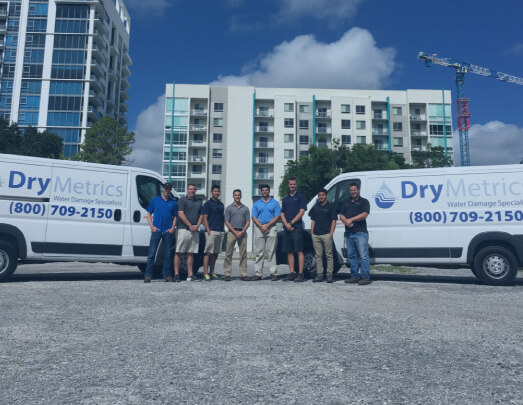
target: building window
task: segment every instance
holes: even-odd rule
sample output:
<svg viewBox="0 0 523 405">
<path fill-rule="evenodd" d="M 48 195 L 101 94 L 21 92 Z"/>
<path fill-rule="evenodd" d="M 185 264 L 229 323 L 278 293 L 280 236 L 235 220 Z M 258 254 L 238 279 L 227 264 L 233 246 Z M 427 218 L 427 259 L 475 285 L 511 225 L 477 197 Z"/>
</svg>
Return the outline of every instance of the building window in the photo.
<svg viewBox="0 0 523 405">
<path fill-rule="evenodd" d="M 203 143 L 203 134 L 199 133 L 195 134 L 193 134 L 193 142 L 196 143 Z"/>
<path fill-rule="evenodd" d="M 299 112 L 302 113 L 308 113 L 309 111 L 309 106 L 307 105 L 300 105 L 299 108 Z"/>
<path fill-rule="evenodd" d="M 342 104 L 341 107 L 341 113 L 350 113 L 350 105 L 348 104 Z"/>
<path fill-rule="evenodd" d="M 214 118 L 213 121 L 213 126 L 216 127 L 223 127 L 223 118 Z"/>
<path fill-rule="evenodd" d="M 393 140 L 393 145 L 396 147 L 403 147 L 403 138 L 401 137 L 394 137 Z"/>
<path fill-rule="evenodd" d="M 294 135 L 292 134 L 284 134 L 284 142 L 287 143 L 294 142 Z"/>
<path fill-rule="evenodd" d="M 222 143 L 222 133 L 214 133 L 213 136 L 213 142 L 218 143 Z"/>
<path fill-rule="evenodd" d="M 222 103 L 214 103 L 214 111 L 217 112 L 223 112 L 223 110 L 224 104 Z"/>
<path fill-rule="evenodd" d="M 357 143 L 361 144 L 365 144 L 366 142 L 366 137 L 364 136 L 357 136 L 357 140 L 356 138 Z"/>
<path fill-rule="evenodd" d="M 308 156 L 308 151 L 300 151 L 299 155 L 301 156 L 299 157 L 303 157 Z"/>
<path fill-rule="evenodd" d="M 222 174 L 222 165 L 212 165 L 212 174 Z"/>
<path fill-rule="evenodd" d="M 284 158 L 287 159 L 293 159 L 294 157 L 294 150 L 292 149 L 285 149 L 284 152 Z"/>
<path fill-rule="evenodd" d="M 302 129 L 308 129 L 309 127 L 309 121 L 307 120 L 300 120 L 299 123 L 299 128 Z"/>
<path fill-rule="evenodd" d="M 284 111 L 287 112 L 294 112 L 294 104 L 292 103 L 285 103 L 284 106 Z"/>
<path fill-rule="evenodd" d="M 429 126 L 430 134 L 431 135 L 444 135 L 443 126 L 444 125 L 433 125 L 433 124 Z M 451 129 L 450 125 L 447 125 L 446 128 L 446 134 L 447 136 L 451 135 Z"/>
<path fill-rule="evenodd" d="M 365 130 L 366 128 L 366 121 L 356 121 L 356 129 L 361 130 Z"/>
<path fill-rule="evenodd" d="M 341 120 L 341 128 L 344 129 L 350 129 L 351 127 L 351 121 L 349 120 Z"/>
<path fill-rule="evenodd" d="M 351 136 L 349 135 L 342 135 L 341 139 L 342 143 L 342 144 L 347 145 L 351 144 Z"/>
<path fill-rule="evenodd" d="M 356 105 L 356 114 L 365 114 L 365 106 L 363 105 Z"/>
<path fill-rule="evenodd" d="M 217 159 L 222 158 L 222 149 L 213 149 L 212 157 Z"/>
<path fill-rule="evenodd" d="M 402 107 L 392 107 L 392 114 L 397 116 L 401 116 L 402 114 Z"/>
<path fill-rule="evenodd" d="M 199 164 L 195 165 L 192 165 L 192 174 L 202 174 L 203 172 L 203 165 Z"/>
<path fill-rule="evenodd" d="M 294 119 L 292 118 L 285 118 L 284 121 L 284 127 L 287 128 L 293 128 L 294 126 Z"/>
<path fill-rule="evenodd" d="M 404 130 L 402 128 L 402 123 L 400 122 L 394 122 L 393 125 L 393 131 L 400 131 Z"/>
<path fill-rule="evenodd" d="M 300 135 L 299 138 L 299 143 L 302 145 L 308 145 L 309 143 L 309 136 L 307 135 Z"/>
</svg>

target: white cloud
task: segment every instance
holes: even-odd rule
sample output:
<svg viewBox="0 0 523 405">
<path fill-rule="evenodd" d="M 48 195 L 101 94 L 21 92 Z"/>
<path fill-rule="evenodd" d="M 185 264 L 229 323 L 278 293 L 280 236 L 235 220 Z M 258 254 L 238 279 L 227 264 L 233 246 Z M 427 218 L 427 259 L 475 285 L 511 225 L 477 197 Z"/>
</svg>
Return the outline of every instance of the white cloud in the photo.
<svg viewBox="0 0 523 405">
<path fill-rule="evenodd" d="M 304 17 L 311 17 L 320 20 L 328 20 L 330 24 L 336 23 L 354 16 L 361 1 L 361 0 L 281 0 L 281 7 L 275 18 L 278 23 L 288 23 L 289 20 L 297 20 Z"/>
<path fill-rule="evenodd" d="M 518 55 L 523 54 L 523 41 L 522 43 L 518 43 L 511 47 L 507 52 L 508 53 Z"/>
<path fill-rule="evenodd" d="M 168 0 L 125 0 L 124 2 L 127 8 L 134 11 L 139 15 L 161 14 L 171 5 Z"/>
<path fill-rule="evenodd" d="M 145 168 L 153 170 L 157 172 L 161 172 L 161 161 L 163 140 L 165 99 L 163 95 L 158 98 L 157 102 L 144 109 L 138 116 L 136 126 L 136 142 L 130 158 L 130 162 L 133 166 Z"/>
<path fill-rule="evenodd" d="M 498 121 L 492 121 L 482 125 L 478 124 L 472 125 L 469 131 L 469 147 L 470 151 L 471 165 L 515 164 L 519 163 L 523 157 L 523 129 L 515 125 L 505 123 Z M 459 164 L 459 141 L 455 148 L 457 156 L 454 163 Z M 459 134 L 455 134 L 455 138 L 459 140 Z"/>
<path fill-rule="evenodd" d="M 257 61 L 247 64 L 243 70 L 244 74 L 224 76 L 220 75 L 213 85 L 249 85 L 261 87 L 341 88 L 356 88 L 372 89 L 384 87 L 395 66 L 395 50 L 391 48 L 378 48 L 372 35 L 369 31 L 359 28 L 353 28 L 348 31 L 337 41 L 330 43 L 319 42 L 313 35 L 304 35 L 298 36 L 289 42 L 284 42 L 278 45 L 267 54 L 260 56 Z"/>
</svg>

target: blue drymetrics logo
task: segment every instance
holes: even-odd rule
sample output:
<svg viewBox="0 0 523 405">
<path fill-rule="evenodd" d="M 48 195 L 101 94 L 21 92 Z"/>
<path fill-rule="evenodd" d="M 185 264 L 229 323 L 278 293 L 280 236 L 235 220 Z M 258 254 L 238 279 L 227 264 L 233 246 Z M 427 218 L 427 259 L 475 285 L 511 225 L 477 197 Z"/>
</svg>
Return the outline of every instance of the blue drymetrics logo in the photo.
<svg viewBox="0 0 523 405">
<path fill-rule="evenodd" d="M 388 186 L 384 182 L 382 185 L 374 196 L 376 204 L 379 208 L 386 209 L 390 208 L 395 204 L 396 198 Z"/>
</svg>

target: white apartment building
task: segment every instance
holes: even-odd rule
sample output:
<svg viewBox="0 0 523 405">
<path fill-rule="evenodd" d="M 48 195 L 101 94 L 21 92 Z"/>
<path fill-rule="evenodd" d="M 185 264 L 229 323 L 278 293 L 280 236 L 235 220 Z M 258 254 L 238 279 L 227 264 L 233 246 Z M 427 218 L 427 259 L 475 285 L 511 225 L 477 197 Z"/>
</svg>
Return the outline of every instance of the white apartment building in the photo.
<svg viewBox="0 0 523 405">
<path fill-rule="evenodd" d="M 376 149 L 401 153 L 410 163 L 412 150 L 425 150 L 428 143 L 434 146 L 447 146 L 448 153 L 452 156 L 451 105 L 451 92 L 438 90 L 407 90 L 403 91 L 269 88 L 260 88 L 243 86 L 215 87 L 207 85 L 166 84 L 166 94 L 163 158 L 163 177 L 172 182 L 176 191 L 183 194 L 188 183 L 197 184 L 199 196 L 209 197 L 212 184 L 220 184 L 224 203 L 232 203 L 232 191 L 237 188 L 243 190 L 243 202 L 250 207 L 259 194 L 260 184 L 269 184 L 273 195 L 277 196 L 279 185 L 288 161 L 298 159 L 307 152 L 310 145 L 331 146 L 334 138 L 349 146 L 359 143 L 375 144 Z"/>
<path fill-rule="evenodd" d="M 128 111 L 127 105 L 131 61 L 129 53 L 130 17 L 122 0 L 0 0 L 0 117 L 12 122 L 17 122 L 21 128 L 32 126 L 42 130 L 46 129 L 62 137 L 64 144 L 64 156 L 69 157 L 76 153 L 87 128 L 104 116 L 111 116 L 123 124 L 128 124 L 124 114 Z"/>
</svg>

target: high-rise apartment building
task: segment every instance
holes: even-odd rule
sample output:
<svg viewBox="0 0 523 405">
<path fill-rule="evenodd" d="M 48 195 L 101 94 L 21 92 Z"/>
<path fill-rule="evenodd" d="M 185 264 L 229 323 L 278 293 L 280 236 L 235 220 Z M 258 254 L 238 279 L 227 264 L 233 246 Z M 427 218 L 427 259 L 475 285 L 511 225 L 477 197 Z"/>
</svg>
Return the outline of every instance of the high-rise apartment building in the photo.
<svg viewBox="0 0 523 405">
<path fill-rule="evenodd" d="M 65 157 L 76 153 L 86 131 L 94 122 L 105 115 L 112 116 L 123 124 L 127 123 L 126 118 L 129 81 L 131 60 L 129 54 L 130 17 L 122 0 L 0 0 L 0 116 L 23 127 L 33 126 L 41 130 L 47 129 L 63 138 Z"/>
<path fill-rule="evenodd" d="M 260 184 L 269 184 L 275 196 L 288 161 L 307 154 L 310 144 L 331 147 L 334 139 L 347 146 L 358 143 L 373 144 L 377 149 L 401 153 L 409 163 L 412 150 L 424 150 L 429 143 L 434 146 L 446 146 L 448 153 L 452 155 L 451 106 L 451 91 L 427 90 L 388 91 L 384 90 L 347 90 L 232 87 L 216 87 L 205 85 L 166 84 L 166 94 L 163 157 L 163 177 L 171 180 L 177 192 L 184 193 L 187 183 L 196 183 L 200 195 L 209 196 L 211 184 L 220 184 L 224 200 L 230 203 L 233 189 L 242 188 L 246 205 L 251 197 L 258 197 Z"/>
</svg>

